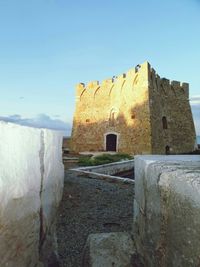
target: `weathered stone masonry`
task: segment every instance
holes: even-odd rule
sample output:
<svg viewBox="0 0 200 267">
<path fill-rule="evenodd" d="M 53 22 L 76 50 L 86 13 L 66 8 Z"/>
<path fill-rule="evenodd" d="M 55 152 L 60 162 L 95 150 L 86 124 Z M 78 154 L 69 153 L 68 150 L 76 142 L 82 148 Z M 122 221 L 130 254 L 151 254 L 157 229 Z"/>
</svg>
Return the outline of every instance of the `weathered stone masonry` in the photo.
<svg viewBox="0 0 200 267">
<path fill-rule="evenodd" d="M 97 81 L 91 82 L 86 86 L 82 83 L 77 85 L 76 92 L 76 110 L 74 116 L 72 135 L 72 150 L 76 152 L 87 151 L 115 151 L 136 154 L 151 154 L 180 153 L 193 151 L 195 143 L 195 130 L 190 105 L 188 100 L 189 96 L 189 84 L 175 81 L 171 82 L 164 78 L 160 78 L 151 67 L 149 63 L 146 62 L 130 70 L 126 73 L 112 79 L 104 80 L 101 84 Z"/>
</svg>

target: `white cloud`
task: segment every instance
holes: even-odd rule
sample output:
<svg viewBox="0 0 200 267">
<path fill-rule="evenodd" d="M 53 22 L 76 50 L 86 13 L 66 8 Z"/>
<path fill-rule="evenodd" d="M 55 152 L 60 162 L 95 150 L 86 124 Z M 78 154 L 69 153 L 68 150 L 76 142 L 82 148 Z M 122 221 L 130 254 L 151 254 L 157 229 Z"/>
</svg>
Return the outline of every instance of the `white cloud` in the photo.
<svg viewBox="0 0 200 267">
<path fill-rule="evenodd" d="M 40 128 L 46 128 L 55 130 L 59 130 L 64 132 L 64 135 L 69 136 L 71 135 L 71 129 L 72 127 L 70 123 L 63 121 L 59 119 L 59 115 L 54 115 L 53 118 L 45 114 L 40 114 L 38 115 L 34 118 L 23 118 L 19 115 L 18 114 L 14 114 L 6 117 L 1 117 L 0 115 L 0 120 L 4 120 L 4 121 L 16 123 L 22 125 L 23 125 Z M 200 136 L 200 95 L 196 96 L 194 96 L 190 98 L 190 102 L 192 110 L 195 125 L 196 133 L 196 134 Z"/>
<path fill-rule="evenodd" d="M 194 96 L 190 98 L 190 104 L 193 105 L 200 105 L 200 95 L 196 95 L 198 96 Z"/>
<path fill-rule="evenodd" d="M 54 119 L 49 116 L 45 114 L 40 114 L 38 115 L 34 118 L 23 118 L 19 115 L 18 114 L 14 114 L 6 117 L 1 117 L 0 115 L 0 120 L 16 123 L 22 125 L 34 127 L 39 128 L 46 128 L 50 129 L 57 130 L 64 132 L 64 135 L 68 135 L 67 136 L 71 134 L 71 124 L 63 121 L 59 119 Z"/>
</svg>

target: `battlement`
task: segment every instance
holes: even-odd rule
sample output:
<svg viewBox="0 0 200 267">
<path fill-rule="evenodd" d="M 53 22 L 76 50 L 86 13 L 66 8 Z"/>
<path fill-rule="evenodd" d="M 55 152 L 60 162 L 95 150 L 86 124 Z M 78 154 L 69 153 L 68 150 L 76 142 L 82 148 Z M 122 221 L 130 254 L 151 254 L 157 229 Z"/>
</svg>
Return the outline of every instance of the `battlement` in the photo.
<svg viewBox="0 0 200 267">
<path fill-rule="evenodd" d="M 76 90 L 78 91 L 86 89 L 85 88 L 85 84 L 84 83 L 80 83 L 76 85 Z"/>
<path fill-rule="evenodd" d="M 189 88 L 189 84 L 184 82 L 177 81 L 171 80 L 165 78 L 161 78 L 161 82 L 167 83 L 168 85 L 173 87 L 175 89 L 181 89 L 188 90 Z"/>
<path fill-rule="evenodd" d="M 165 92 L 167 95 L 168 90 L 174 90 L 174 94 L 179 95 L 181 89 L 181 92 L 184 92 L 185 96 L 188 96 L 189 94 L 189 84 L 184 82 L 177 81 L 171 80 L 168 79 L 163 77 L 163 78 L 160 77 L 153 68 L 150 67 L 150 81 L 152 84 L 156 84 L 157 87 L 161 86 L 163 88 L 164 86 L 167 90 Z M 158 87 L 157 89 L 159 89 Z"/>
<path fill-rule="evenodd" d="M 189 97 L 189 85 L 188 83 L 166 79 L 165 77 L 161 78 L 151 66 L 147 61 L 142 64 L 138 64 L 136 67 L 132 68 L 125 73 L 101 81 L 91 81 L 86 84 L 84 83 L 79 83 L 76 87 L 78 99 L 81 99 L 81 96 L 84 94 L 90 95 L 90 97 L 94 96 L 95 99 L 98 91 L 98 94 L 104 94 L 104 98 L 106 93 L 109 97 L 111 92 L 123 92 L 124 94 L 123 88 L 129 88 L 133 89 L 140 86 L 144 86 L 144 80 L 150 85 L 150 88 L 154 88 L 158 93 L 165 94 L 165 96 L 173 93 L 177 97 Z"/>
<path fill-rule="evenodd" d="M 78 95 L 82 95 L 85 91 L 93 93 L 95 93 L 97 89 L 101 88 L 103 89 L 107 88 L 110 89 L 114 87 L 114 86 L 122 88 L 126 82 L 129 82 L 132 87 L 136 82 L 136 78 L 141 75 L 145 76 L 147 74 L 149 67 L 150 66 L 148 62 L 144 62 L 143 64 L 138 64 L 136 67 L 132 68 L 125 73 L 115 76 L 112 77 L 101 81 L 91 81 L 86 84 L 85 83 L 81 83 L 77 84 L 76 88 L 77 92 Z"/>
</svg>

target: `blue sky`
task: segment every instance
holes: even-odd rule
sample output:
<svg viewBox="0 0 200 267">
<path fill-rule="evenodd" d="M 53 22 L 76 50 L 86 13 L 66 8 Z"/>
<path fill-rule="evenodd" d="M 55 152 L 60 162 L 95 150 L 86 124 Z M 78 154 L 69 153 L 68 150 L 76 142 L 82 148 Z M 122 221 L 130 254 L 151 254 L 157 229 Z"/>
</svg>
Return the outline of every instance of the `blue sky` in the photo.
<svg viewBox="0 0 200 267">
<path fill-rule="evenodd" d="M 82 82 L 86 83 L 91 80 L 101 80 L 119 74 L 144 61 L 148 60 L 161 76 L 174 80 L 190 82 L 190 96 L 198 135 L 200 132 L 200 4 L 200 0 L 170 0 L 166 1 L 154 0 L 103 0 L 99 1 L 85 0 L 74 1 L 60 0 L 0 0 L 0 89 L 1 93 L 0 104 L 0 118 L 26 124 L 25 123 L 64 130 L 69 135 L 72 121 L 75 100 L 74 89 L 76 83 Z"/>
</svg>

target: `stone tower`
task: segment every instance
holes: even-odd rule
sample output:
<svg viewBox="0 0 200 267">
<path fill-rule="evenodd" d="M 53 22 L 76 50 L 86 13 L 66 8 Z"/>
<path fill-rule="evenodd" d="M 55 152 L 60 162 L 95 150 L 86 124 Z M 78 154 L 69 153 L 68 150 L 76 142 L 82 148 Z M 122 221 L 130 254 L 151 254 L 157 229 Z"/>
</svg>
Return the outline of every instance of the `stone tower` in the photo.
<svg viewBox="0 0 200 267">
<path fill-rule="evenodd" d="M 196 138 L 194 125 L 189 100 L 189 85 L 186 83 L 182 83 L 159 77 L 149 63 L 146 62 L 130 70 L 126 73 L 112 79 L 104 80 L 101 84 L 97 81 L 91 82 L 86 86 L 82 83 L 77 85 L 76 90 L 76 108 L 74 116 L 72 135 L 72 150 L 75 152 L 92 151 L 114 151 L 135 154 L 152 154 L 181 153 L 193 151 Z"/>
</svg>

